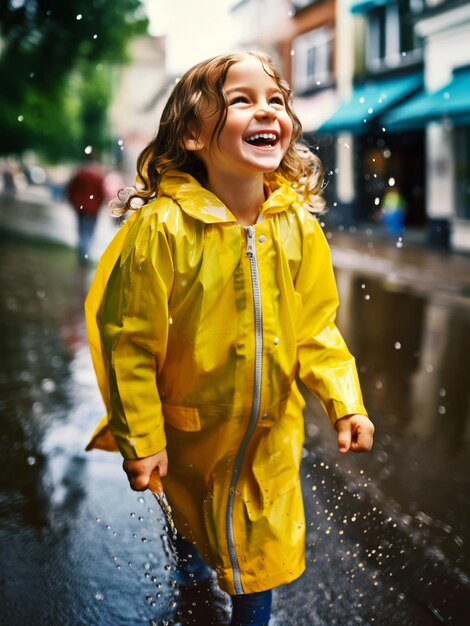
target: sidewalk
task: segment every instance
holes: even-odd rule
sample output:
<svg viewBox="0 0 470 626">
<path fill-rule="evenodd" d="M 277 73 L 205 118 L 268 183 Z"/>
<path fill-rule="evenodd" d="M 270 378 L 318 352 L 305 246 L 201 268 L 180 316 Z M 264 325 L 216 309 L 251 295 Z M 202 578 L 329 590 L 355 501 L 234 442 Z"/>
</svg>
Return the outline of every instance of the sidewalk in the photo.
<svg viewBox="0 0 470 626">
<path fill-rule="evenodd" d="M 379 226 L 366 224 L 346 229 L 336 226 L 327 225 L 324 230 L 330 244 L 335 268 L 365 273 L 370 276 L 386 277 L 387 281 L 409 286 L 416 290 L 437 293 L 456 298 L 470 304 L 470 256 L 432 249 L 425 246 L 423 234 L 412 230 L 406 232 L 402 242 L 390 241 Z M 67 202 L 53 201 L 45 188 L 30 188 L 18 192 L 14 200 L 8 200 L 0 195 L 0 231 L 49 242 L 75 247 L 77 243 L 76 215 Z M 90 258 L 96 262 L 117 230 L 116 221 L 103 209 L 98 220 Z"/>
<path fill-rule="evenodd" d="M 28 187 L 27 189 L 19 190 L 13 199 L 7 198 L 0 193 L 0 231 L 21 237 L 76 248 L 78 241 L 78 233 L 77 218 L 74 210 L 68 202 L 53 200 L 48 190 L 41 187 Z M 90 254 L 90 259 L 95 262 L 99 260 L 106 247 L 116 232 L 118 224 L 104 207 L 99 213 Z"/>
<path fill-rule="evenodd" d="M 402 242 L 389 240 L 379 227 L 365 225 L 350 232 L 336 227 L 325 226 L 325 232 L 331 247 L 334 264 L 337 268 L 365 273 L 370 276 L 385 277 L 390 282 L 409 285 L 414 290 L 437 293 L 464 300 L 470 304 L 470 256 L 430 248 L 425 245 L 423 235 L 417 231 L 405 232 Z"/>
</svg>

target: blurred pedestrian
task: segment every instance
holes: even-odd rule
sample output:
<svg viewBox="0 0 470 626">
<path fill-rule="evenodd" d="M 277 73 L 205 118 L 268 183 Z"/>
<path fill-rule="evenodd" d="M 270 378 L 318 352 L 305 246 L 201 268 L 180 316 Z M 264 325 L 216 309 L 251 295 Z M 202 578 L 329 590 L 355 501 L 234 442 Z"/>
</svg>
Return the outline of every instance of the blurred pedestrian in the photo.
<svg viewBox="0 0 470 626">
<path fill-rule="evenodd" d="M 256 52 L 217 56 L 190 69 L 176 85 L 165 108 L 156 138 L 143 150 L 138 161 L 139 184 L 114 207 L 120 212 L 134 209 L 136 198 L 142 206 L 127 220 L 101 259 L 86 304 L 88 330 L 95 368 L 108 413 L 95 432 L 88 448 L 120 449 L 132 489 L 145 490 L 154 471 L 162 475 L 180 538 L 178 581 L 189 611 L 182 623 L 213 624 L 206 611 L 211 568 L 216 571 L 220 587 L 232 595 L 232 626 L 268 625 L 273 588 L 298 578 L 305 568 L 305 525 L 299 471 L 303 443 L 303 400 L 296 384 L 296 373 L 321 400 L 336 431 L 340 453 L 370 450 L 374 430 L 363 405 L 355 362 L 334 322 L 338 299 L 328 245 L 317 219 L 309 212 L 321 209 L 322 164 L 299 140 L 301 127 L 290 105 L 290 91 L 267 56 Z"/>
<path fill-rule="evenodd" d="M 105 177 L 104 172 L 100 165 L 96 163 L 92 155 L 87 155 L 85 162 L 77 168 L 68 185 L 67 192 L 69 201 L 75 210 L 78 222 L 78 253 L 80 262 L 86 262 L 89 258 L 89 253 L 99 211 L 104 199 L 105 192 L 104 185 Z"/>
<path fill-rule="evenodd" d="M 388 234 L 393 238 L 397 238 L 403 235 L 405 222 L 406 210 L 406 200 L 401 194 L 398 187 L 395 183 L 393 187 L 392 185 L 383 196 L 380 208 L 380 218 L 384 223 L 387 229 Z"/>
<path fill-rule="evenodd" d="M 10 200 L 14 198 L 16 194 L 16 185 L 13 171 L 13 167 L 7 161 L 1 162 L 1 170 L 3 185 L 3 195 L 5 199 Z"/>
</svg>

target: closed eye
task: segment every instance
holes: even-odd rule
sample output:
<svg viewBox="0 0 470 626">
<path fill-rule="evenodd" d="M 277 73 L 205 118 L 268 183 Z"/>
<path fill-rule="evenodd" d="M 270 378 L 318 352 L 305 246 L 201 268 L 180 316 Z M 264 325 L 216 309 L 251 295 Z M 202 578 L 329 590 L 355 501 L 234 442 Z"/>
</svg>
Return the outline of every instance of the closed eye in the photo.
<svg viewBox="0 0 470 626">
<path fill-rule="evenodd" d="M 248 103 L 248 98 L 244 96 L 236 96 L 229 101 L 229 105 L 231 105 L 241 103 Z"/>
</svg>

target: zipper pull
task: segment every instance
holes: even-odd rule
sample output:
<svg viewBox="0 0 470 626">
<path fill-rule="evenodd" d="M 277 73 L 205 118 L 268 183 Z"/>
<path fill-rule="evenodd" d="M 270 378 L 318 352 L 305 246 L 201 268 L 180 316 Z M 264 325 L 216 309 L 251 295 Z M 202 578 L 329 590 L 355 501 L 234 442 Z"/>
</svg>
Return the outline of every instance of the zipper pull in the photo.
<svg viewBox="0 0 470 626">
<path fill-rule="evenodd" d="M 246 256 L 250 258 L 254 256 L 255 252 L 254 235 L 254 230 L 252 226 L 248 226 L 244 229 L 246 230 L 247 237 Z"/>
</svg>

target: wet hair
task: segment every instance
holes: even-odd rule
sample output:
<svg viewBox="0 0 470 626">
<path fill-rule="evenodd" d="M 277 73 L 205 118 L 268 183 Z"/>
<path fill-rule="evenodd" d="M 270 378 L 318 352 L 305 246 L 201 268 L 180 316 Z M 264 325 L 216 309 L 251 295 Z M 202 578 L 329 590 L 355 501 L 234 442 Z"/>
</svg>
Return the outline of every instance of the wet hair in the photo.
<svg viewBox="0 0 470 626">
<path fill-rule="evenodd" d="M 137 159 L 138 184 L 121 190 L 117 198 L 110 203 L 113 215 L 123 215 L 126 211 L 146 204 L 156 197 L 161 179 L 166 172 L 174 169 L 186 172 L 194 177 L 204 186 L 208 180 L 204 162 L 192 151 L 185 149 L 185 139 L 190 135 L 198 140 L 208 110 L 218 115 L 211 141 L 217 140 L 224 126 L 227 115 L 227 101 L 223 86 L 230 67 L 250 56 L 258 58 L 267 74 L 275 81 L 284 97 L 287 112 L 292 121 L 293 127 L 291 142 L 277 170 L 265 174 L 268 184 L 275 186 L 276 175 L 280 174 L 289 181 L 299 196 L 300 202 L 312 211 L 323 211 L 325 201 L 320 195 L 324 174 L 320 159 L 300 140 L 302 130 L 300 121 L 291 107 L 292 93 L 287 83 L 280 75 L 269 56 L 259 51 L 249 51 L 217 56 L 197 64 L 186 72 L 177 82 L 171 93 L 162 113 L 157 134 L 143 150 Z"/>
</svg>

